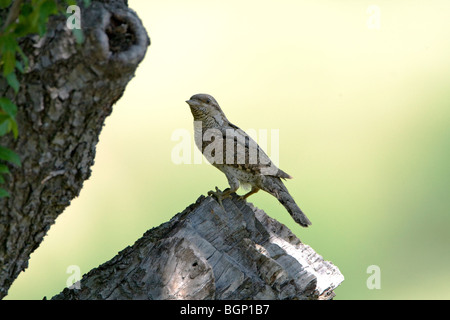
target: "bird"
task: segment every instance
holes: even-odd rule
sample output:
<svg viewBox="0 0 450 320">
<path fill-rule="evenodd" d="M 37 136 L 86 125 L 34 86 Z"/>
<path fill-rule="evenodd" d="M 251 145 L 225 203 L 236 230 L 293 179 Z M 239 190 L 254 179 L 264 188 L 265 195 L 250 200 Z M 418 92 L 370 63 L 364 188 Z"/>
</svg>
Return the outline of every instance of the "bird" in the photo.
<svg viewBox="0 0 450 320">
<path fill-rule="evenodd" d="M 215 167 L 225 174 L 230 187 L 221 192 L 216 185 L 216 191 L 209 191 L 208 195 L 216 198 L 222 206 L 222 200 L 231 197 L 231 193 L 236 193 L 240 186 L 245 187 L 251 187 L 250 191 L 239 198 L 244 200 L 261 189 L 275 197 L 285 208 L 296 223 L 305 228 L 312 224 L 296 203 L 288 191 L 282 180 L 293 179 L 290 175 L 275 166 L 268 156 L 250 136 L 238 127 L 230 122 L 214 97 L 208 94 L 200 93 L 192 96 L 186 102 L 189 106 L 194 119 L 194 137 L 196 145 L 208 161 Z"/>
</svg>

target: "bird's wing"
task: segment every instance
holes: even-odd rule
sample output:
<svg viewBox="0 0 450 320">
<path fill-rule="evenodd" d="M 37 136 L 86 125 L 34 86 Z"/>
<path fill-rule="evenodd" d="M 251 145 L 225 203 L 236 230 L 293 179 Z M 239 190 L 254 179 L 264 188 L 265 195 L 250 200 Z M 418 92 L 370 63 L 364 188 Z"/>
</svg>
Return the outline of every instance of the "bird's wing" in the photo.
<svg viewBox="0 0 450 320">
<path fill-rule="evenodd" d="M 224 163 L 235 166 L 244 170 L 258 174 L 280 177 L 281 178 L 290 178 L 292 177 L 275 166 L 268 156 L 252 138 L 240 128 L 230 123 L 231 128 L 223 132 L 224 148 Z M 232 145 L 233 146 L 232 153 L 226 153 Z"/>
</svg>

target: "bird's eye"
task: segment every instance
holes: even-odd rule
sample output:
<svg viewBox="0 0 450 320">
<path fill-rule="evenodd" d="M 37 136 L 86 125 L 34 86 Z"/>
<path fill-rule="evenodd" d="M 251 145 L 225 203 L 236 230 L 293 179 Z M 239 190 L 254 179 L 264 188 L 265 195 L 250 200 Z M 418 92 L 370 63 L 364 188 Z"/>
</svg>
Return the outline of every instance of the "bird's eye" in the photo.
<svg viewBox="0 0 450 320">
<path fill-rule="evenodd" d="M 211 103 L 211 101 L 208 97 L 208 99 L 206 99 L 206 103 L 209 104 Z"/>
</svg>

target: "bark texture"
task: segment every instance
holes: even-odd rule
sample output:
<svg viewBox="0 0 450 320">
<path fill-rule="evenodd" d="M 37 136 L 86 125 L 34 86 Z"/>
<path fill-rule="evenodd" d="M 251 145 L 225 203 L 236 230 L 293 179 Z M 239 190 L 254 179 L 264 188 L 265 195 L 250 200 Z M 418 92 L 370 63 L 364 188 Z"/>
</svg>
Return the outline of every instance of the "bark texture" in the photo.
<svg viewBox="0 0 450 320">
<path fill-rule="evenodd" d="M 213 198 L 201 196 L 195 203 L 173 217 L 170 221 L 148 231 L 132 246 L 126 248 L 109 261 L 87 273 L 72 289 L 66 288 L 52 299 L 331 299 L 334 295 L 333 291 L 344 279 L 338 268 L 318 255 L 312 248 L 304 244 L 285 226 L 268 216 L 265 212 L 238 198 L 234 194 L 232 199 L 223 200 L 223 208 Z"/>
<path fill-rule="evenodd" d="M 1 138 L 0 144 L 13 150 L 21 156 L 22 166 L 12 168 L 4 187 L 11 194 L 10 198 L 0 199 L 0 299 L 6 295 L 9 287 L 21 271 L 26 268 L 31 253 L 38 247 L 46 233 L 57 217 L 79 193 L 85 180 L 89 178 L 94 160 L 96 144 L 106 117 L 111 113 L 113 104 L 121 97 L 127 84 L 131 80 L 138 65 L 144 57 L 150 41 L 144 28 L 135 12 L 128 8 L 125 0 L 94 0 L 88 8 L 84 8 L 80 0 L 82 24 L 85 40 L 81 46 L 76 43 L 71 31 L 67 29 L 65 16 L 53 17 L 49 20 L 48 32 L 44 37 L 32 36 L 21 40 L 21 45 L 30 62 L 29 67 L 20 78 L 21 88 L 16 97 L 4 81 L 0 79 L 0 96 L 7 96 L 18 105 L 19 138 L 15 141 L 11 135 Z"/>
</svg>

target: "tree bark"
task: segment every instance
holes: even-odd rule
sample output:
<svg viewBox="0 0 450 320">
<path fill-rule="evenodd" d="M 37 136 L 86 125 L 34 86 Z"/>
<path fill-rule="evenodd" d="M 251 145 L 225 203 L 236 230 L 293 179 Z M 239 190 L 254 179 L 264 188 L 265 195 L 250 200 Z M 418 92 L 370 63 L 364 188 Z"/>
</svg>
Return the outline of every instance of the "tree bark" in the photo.
<svg viewBox="0 0 450 320">
<path fill-rule="evenodd" d="M 13 150 L 21 156 L 22 167 L 13 167 L 4 187 L 12 196 L 0 200 L 0 299 L 6 295 L 10 286 L 20 272 L 26 268 L 31 253 L 38 247 L 46 233 L 59 215 L 79 193 L 85 180 L 89 178 L 95 155 L 95 149 L 105 118 L 111 113 L 113 104 L 121 97 L 127 84 L 132 78 L 137 67 L 144 57 L 150 43 L 146 32 L 136 13 L 127 7 L 126 0 L 94 0 L 86 9 L 81 5 L 81 25 L 86 41 L 81 45 L 77 44 L 71 32 L 66 26 L 66 16 L 55 16 L 50 19 L 47 34 L 42 38 L 31 36 L 21 40 L 21 45 L 30 62 L 26 72 L 18 77 L 21 84 L 19 93 L 15 96 L 4 80 L 0 79 L 0 96 L 6 96 L 15 102 L 18 107 L 19 138 L 15 140 L 9 135 L 1 138 L 0 144 Z"/>
<path fill-rule="evenodd" d="M 119 252 L 113 259 L 84 275 L 80 282 L 70 288 L 66 288 L 52 299 L 231 299 L 331 299 L 334 295 L 333 291 L 344 279 L 338 268 L 318 255 L 312 248 L 304 244 L 285 226 L 270 217 L 263 211 L 240 199 L 234 194 L 232 199 L 223 200 L 223 207 L 211 197 L 201 196 L 195 203 L 173 217 L 170 221 L 148 231 L 134 245 Z"/>
</svg>

